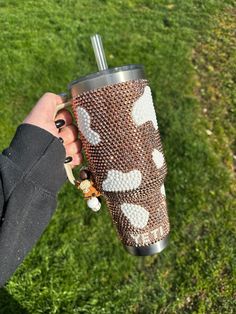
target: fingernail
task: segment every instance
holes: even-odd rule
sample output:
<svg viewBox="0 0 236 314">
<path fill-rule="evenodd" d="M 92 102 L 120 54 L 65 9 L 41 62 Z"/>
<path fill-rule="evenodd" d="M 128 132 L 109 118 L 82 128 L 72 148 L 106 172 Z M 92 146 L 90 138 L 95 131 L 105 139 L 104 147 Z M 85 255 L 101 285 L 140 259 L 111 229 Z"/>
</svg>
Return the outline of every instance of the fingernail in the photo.
<svg viewBox="0 0 236 314">
<path fill-rule="evenodd" d="M 65 126 L 65 121 L 62 119 L 58 119 L 60 120 L 56 120 L 55 123 L 56 127 L 59 128 L 61 128 L 64 124 Z"/>
<path fill-rule="evenodd" d="M 64 163 L 68 163 L 72 161 L 74 159 L 70 156 L 68 156 L 67 158 L 66 156 Z"/>
<path fill-rule="evenodd" d="M 64 142 L 63 138 L 60 137 L 58 138 L 61 143 L 65 143 Z"/>
</svg>

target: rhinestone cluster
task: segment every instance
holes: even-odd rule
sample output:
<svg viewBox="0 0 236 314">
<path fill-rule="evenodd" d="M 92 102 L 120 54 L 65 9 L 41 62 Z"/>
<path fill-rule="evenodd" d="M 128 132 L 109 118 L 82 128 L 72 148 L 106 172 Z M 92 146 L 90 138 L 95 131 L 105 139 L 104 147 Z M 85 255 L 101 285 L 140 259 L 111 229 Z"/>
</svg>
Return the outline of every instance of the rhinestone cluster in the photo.
<svg viewBox="0 0 236 314">
<path fill-rule="evenodd" d="M 133 118 L 132 113 L 134 105 L 146 91 L 146 99 L 150 99 L 150 89 L 146 80 L 135 80 L 112 85 L 91 91 L 85 92 L 73 99 L 73 111 L 79 123 L 79 108 L 83 108 L 89 114 L 89 128 L 101 137 L 99 142 L 94 146 L 80 130 L 80 136 L 91 173 L 94 179 L 94 186 L 105 198 L 114 223 L 123 244 L 131 246 L 140 246 L 152 244 L 166 237 L 169 232 L 169 224 L 164 187 L 164 181 L 167 171 L 159 132 L 155 118 L 139 120 L 139 126 Z M 110 180 L 108 185 L 104 184 L 113 170 L 120 174 L 120 180 L 125 177 L 121 175 L 137 171 L 141 172 L 141 183 L 137 178 L 130 184 L 130 179 L 123 185 L 117 185 Z M 145 233 L 145 242 L 142 242 L 144 238 L 139 236 Z M 113 182 L 117 181 L 117 177 L 113 176 Z M 151 105 L 143 103 L 143 107 Z M 149 214 L 144 216 L 145 211 Z M 135 116 L 137 117 L 137 110 Z"/>
</svg>

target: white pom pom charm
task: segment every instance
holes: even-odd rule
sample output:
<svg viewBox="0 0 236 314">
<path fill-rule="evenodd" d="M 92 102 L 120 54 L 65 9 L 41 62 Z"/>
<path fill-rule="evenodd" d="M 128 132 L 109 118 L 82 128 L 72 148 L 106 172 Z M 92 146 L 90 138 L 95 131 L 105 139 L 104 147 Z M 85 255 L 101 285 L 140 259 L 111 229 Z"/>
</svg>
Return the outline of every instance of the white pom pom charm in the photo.
<svg viewBox="0 0 236 314">
<path fill-rule="evenodd" d="M 91 198 L 87 200 L 87 204 L 89 208 L 90 208 L 94 211 L 96 212 L 100 210 L 101 206 L 101 204 L 98 199 L 99 198 L 93 197 L 91 197 Z"/>
</svg>

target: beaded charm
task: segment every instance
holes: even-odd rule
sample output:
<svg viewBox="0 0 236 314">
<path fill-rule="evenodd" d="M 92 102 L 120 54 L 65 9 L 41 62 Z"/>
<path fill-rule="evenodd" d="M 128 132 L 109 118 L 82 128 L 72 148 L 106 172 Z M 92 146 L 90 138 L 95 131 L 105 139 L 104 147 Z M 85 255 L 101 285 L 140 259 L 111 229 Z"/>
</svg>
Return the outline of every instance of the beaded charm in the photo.
<svg viewBox="0 0 236 314">
<path fill-rule="evenodd" d="M 86 170 L 82 170 L 80 173 L 80 178 L 82 178 L 82 181 L 77 181 L 77 188 L 83 191 L 84 197 L 87 201 L 87 204 L 89 208 L 96 212 L 97 211 L 101 208 L 101 204 L 98 198 L 101 194 L 100 192 L 96 190 L 97 189 L 93 186 L 94 184 L 94 182 L 89 178 L 91 177 L 88 171 Z"/>
<path fill-rule="evenodd" d="M 91 197 L 91 198 L 87 200 L 87 204 L 89 208 L 90 208 L 94 211 L 96 211 L 100 210 L 101 206 L 101 204 L 98 199 L 97 197 Z"/>
</svg>

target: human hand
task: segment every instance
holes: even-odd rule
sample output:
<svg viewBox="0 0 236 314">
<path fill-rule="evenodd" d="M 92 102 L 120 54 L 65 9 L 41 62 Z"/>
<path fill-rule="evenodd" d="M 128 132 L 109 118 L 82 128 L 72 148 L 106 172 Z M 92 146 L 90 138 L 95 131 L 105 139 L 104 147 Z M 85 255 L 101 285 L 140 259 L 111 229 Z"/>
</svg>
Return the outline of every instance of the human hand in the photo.
<svg viewBox="0 0 236 314">
<path fill-rule="evenodd" d="M 56 116 L 55 121 L 54 120 L 54 115 L 56 108 L 57 104 L 63 103 L 63 97 L 52 93 L 45 93 L 38 101 L 29 114 L 23 122 L 37 126 L 44 129 L 60 139 L 63 144 L 66 151 L 66 158 L 65 162 L 71 164 L 73 169 L 77 165 L 81 164 L 83 160 L 82 151 L 82 143 L 80 139 L 78 139 L 78 130 L 77 126 L 73 122 L 72 115 L 68 110 L 64 109 L 60 110 Z"/>
</svg>

